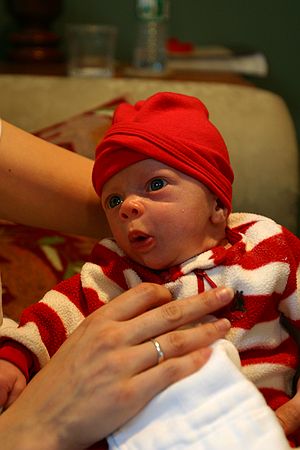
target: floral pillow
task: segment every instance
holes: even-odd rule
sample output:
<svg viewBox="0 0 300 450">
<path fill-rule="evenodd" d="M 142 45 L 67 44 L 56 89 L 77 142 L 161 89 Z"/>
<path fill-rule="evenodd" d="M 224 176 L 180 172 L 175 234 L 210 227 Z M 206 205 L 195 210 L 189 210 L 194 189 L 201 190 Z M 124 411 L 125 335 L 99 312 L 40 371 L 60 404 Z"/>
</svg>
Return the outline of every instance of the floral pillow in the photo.
<svg viewBox="0 0 300 450">
<path fill-rule="evenodd" d="M 60 233 L 48 230 L 0 221 L 0 270 L 2 282 L 3 297 L 2 298 L 4 315 L 18 321 L 23 308 L 37 301 L 50 289 L 60 281 L 67 278 L 80 271 L 82 264 L 89 259 L 90 252 L 95 243 L 94 239 Z M 95 147 L 111 123 L 111 117 L 115 107 L 125 98 L 117 98 L 105 104 L 37 132 L 36 135 L 46 140 L 93 159 Z"/>
<path fill-rule="evenodd" d="M 114 110 L 118 104 L 125 100 L 125 97 L 120 97 L 93 109 L 72 117 L 64 121 L 43 129 L 35 133 L 35 135 L 46 140 L 72 151 L 93 159 L 96 145 L 109 127 Z"/>
</svg>

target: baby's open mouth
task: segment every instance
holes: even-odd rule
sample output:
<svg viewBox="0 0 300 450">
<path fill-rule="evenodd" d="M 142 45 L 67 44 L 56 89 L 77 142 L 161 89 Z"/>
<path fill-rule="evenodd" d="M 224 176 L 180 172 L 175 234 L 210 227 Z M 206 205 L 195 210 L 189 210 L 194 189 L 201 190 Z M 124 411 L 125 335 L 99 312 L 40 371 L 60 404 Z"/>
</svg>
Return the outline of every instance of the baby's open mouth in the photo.
<svg viewBox="0 0 300 450">
<path fill-rule="evenodd" d="M 151 236 L 145 233 L 138 231 L 132 231 L 134 232 L 130 232 L 128 237 L 130 242 L 133 243 L 145 242 L 147 239 L 151 237 Z"/>
<path fill-rule="evenodd" d="M 152 236 L 146 233 L 136 230 L 129 232 L 128 238 L 132 250 L 139 253 L 147 253 L 152 250 L 155 245 L 155 238 Z"/>
</svg>

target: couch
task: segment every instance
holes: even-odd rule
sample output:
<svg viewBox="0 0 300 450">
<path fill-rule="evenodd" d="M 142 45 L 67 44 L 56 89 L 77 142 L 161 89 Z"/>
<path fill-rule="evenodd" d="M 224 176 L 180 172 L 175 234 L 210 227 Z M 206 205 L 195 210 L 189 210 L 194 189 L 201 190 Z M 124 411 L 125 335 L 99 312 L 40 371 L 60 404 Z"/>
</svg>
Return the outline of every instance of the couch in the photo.
<svg viewBox="0 0 300 450">
<path fill-rule="evenodd" d="M 72 117 L 77 125 L 77 136 L 84 116 L 84 128 L 88 120 L 91 133 L 91 120 L 101 123 L 89 144 L 89 148 L 79 144 L 75 150 L 93 158 L 94 144 L 109 126 L 112 108 L 122 97 L 134 102 L 158 91 L 172 91 L 197 96 L 207 105 L 211 119 L 221 132 L 227 144 L 235 174 L 233 193 L 233 210 L 255 212 L 272 218 L 298 234 L 298 192 L 299 178 L 298 151 L 294 124 L 285 102 L 281 97 L 271 92 L 247 85 L 239 85 L 208 82 L 189 82 L 136 79 L 92 79 L 20 75 L 0 75 L 0 116 L 23 129 L 34 132 L 47 139 L 54 135 L 53 130 L 61 130 Z M 74 273 L 87 257 L 94 241 L 87 237 L 82 237 L 59 235 L 48 230 L 32 230 L 28 227 L 12 224 L 2 224 L 0 232 L 0 270 L 2 274 L 4 289 L 4 311 L 10 316 L 17 319 L 22 308 L 29 302 L 35 300 L 60 279 Z M 25 266 L 27 252 L 31 253 L 30 266 L 32 279 L 30 288 L 26 277 L 11 277 L 11 271 Z"/>
</svg>

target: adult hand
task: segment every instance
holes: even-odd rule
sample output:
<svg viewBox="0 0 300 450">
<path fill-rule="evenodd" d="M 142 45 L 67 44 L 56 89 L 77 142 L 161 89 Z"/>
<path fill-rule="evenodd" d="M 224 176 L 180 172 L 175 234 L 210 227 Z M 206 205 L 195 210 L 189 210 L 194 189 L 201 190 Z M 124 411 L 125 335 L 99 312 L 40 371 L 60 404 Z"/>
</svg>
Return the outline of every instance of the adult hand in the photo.
<svg viewBox="0 0 300 450">
<path fill-rule="evenodd" d="M 126 292 L 85 319 L 58 351 L 47 366 L 37 374 L 13 405 L 0 418 L 0 444 L 7 450 L 19 448 L 33 450 L 83 449 L 104 437 L 133 417 L 154 396 L 172 383 L 194 372 L 205 364 L 212 352 L 207 347 L 217 339 L 224 336 L 229 329 L 230 323 L 225 319 L 192 328 L 176 329 L 190 323 L 199 322 L 203 316 L 209 314 L 230 302 L 234 292 L 228 288 L 220 288 L 180 301 L 171 301 L 170 294 L 162 285 L 142 284 Z M 166 359 L 158 365 L 156 348 L 149 340 L 154 337 L 158 340 Z"/>
</svg>

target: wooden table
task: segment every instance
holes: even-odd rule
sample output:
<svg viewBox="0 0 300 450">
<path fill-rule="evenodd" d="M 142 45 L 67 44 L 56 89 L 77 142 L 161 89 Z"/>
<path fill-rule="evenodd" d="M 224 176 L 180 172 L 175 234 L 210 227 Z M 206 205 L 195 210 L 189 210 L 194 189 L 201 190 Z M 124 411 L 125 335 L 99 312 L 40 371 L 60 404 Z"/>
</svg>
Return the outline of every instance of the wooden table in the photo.
<svg viewBox="0 0 300 450">
<path fill-rule="evenodd" d="M 129 65 L 123 64 L 118 64 L 116 68 L 115 77 L 118 78 L 122 77 L 123 78 L 147 78 L 168 80 L 189 81 L 221 82 L 225 83 L 238 84 L 253 86 L 254 84 L 239 74 L 228 72 L 191 71 L 183 70 L 173 70 L 167 71 L 163 74 L 153 75 L 152 76 L 140 74 L 133 70 Z M 33 63 L 25 63 L 0 61 L 0 73 L 5 74 L 21 74 L 42 75 L 67 76 L 67 68 L 65 63 L 41 63 L 37 62 Z"/>
</svg>

